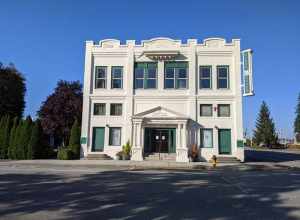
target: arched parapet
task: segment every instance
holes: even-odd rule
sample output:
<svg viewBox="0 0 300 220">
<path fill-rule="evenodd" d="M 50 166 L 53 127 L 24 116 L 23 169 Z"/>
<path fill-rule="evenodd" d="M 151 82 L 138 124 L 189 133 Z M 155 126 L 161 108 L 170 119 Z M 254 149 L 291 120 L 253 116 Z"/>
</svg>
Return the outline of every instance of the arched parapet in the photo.
<svg viewBox="0 0 300 220">
<path fill-rule="evenodd" d="M 223 38 L 207 38 L 203 40 L 203 46 L 208 47 L 217 48 L 222 47 L 226 45 L 226 40 Z"/>
<path fill-rule="evenodd" d="M 158 38 L 153 38 L 148 40 L 144 40 L 141 42 L 141 46 L 145 48 L 157 49 L 160 48 L 169 48 L 180 47 L 181 45 L 181 40 L 175 40 L 170 38 L 162 37 L 156 37 Z"/>
<path fill-rule="evenodd" d="M 120 41 L 116 39 L 103 39 L 105 40 L 101 40 L 99 43 L 99 46 L 103 48 L 119 48 L 120 46 Z"/>
</svg>

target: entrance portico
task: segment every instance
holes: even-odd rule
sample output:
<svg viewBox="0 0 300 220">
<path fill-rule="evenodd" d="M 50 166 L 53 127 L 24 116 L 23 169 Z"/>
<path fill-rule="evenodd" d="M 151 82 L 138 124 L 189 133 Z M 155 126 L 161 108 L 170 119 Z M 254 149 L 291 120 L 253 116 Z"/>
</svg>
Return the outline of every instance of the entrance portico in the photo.
<svg viewBox="0 0 300 220">
<path fill-rule="evenodd" d="M 180 114 L 168 109 L 159 106 L 144 112 L 136 114 L 132 118 L 133 138 L 132 155 L 131 159 L 136 161 L 140 161 L 144 160 L 145 151 L 154 151 L 165 152 L 172 153 L 172 147 L 175 146 L 176 158 L 176 162 L 188 162 L 187 132 L 187 126 L 188 118 Z"/>
</svg>

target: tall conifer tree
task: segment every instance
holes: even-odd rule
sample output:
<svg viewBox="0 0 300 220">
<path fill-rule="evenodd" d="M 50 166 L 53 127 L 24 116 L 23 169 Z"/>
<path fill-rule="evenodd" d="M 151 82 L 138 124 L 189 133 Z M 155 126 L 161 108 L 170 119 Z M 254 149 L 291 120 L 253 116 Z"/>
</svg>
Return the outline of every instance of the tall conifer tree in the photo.
<svg viewBox="0 0 300 220">
<path fill-rule="evenodd" d="M 298 101 L 297 99 L 296 113 L 296 117 L 294 123 L 294 131 L 296 136 L 296 140 L 299 144 L 300 140 L 300 94 L 299 92 Z"/>
<path fill-rule="evenodd" d="M 80 155 L 80 137 L 81 135 L 80 126 L 77 119 L 76 119 L 72 126 L 71 131 L 70 139 L 69 143 L 69 147 L 72 153 L 73 157 L 73 159 L 79 159 Z"/>
<path fill-rule="evenodd" d="M 35 159 L 42 158 L 43 153 L 44 155 L 43 148 L 43 133 L 39 118 L 34 123 L 33 127 L 32 128 L 31 136 L 30 140 L 28 144 L 27 159 Z"/>
<path fill-rule="evenodd" d="M 8 157 L 8 153 L 9 139 L 9 135 L 11 127 L 11 120 L 9 115 L 5 115 L 7 116 L 1 117 L 3 118 L 1 127 L 0 144 L 0 159 L 7 159 Z"/>
<path fill-rule="evenodd" d="M 18 125 L 19 122 L 18 117 L 15 117 L 13 120 L 12 129 L 11 127 L 9 139 L 8 157 L 10 159 L 16 159 L 16 153 L 15 138 L 16 132 Z"/>
<path fill-rule="evenodd" d="M 265 101 L 263 101 L 260 110 L 258 117 L 256 121 L 256 128 L 254 131 L 254 135 L 253 140 L 257 145 L 261 145 L 261 144 L 268 147 L 278 144 L 278 138 L 277 134 L 275 130 L 275 125 L 272 118 L 271 118 L 269 109 Z"/>
</svg>

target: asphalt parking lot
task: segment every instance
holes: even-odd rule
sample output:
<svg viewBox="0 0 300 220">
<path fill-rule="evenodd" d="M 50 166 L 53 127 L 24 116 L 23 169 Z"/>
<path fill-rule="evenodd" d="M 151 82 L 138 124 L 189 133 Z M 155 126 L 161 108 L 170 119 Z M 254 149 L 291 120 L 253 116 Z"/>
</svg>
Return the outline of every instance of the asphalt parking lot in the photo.
<svg viewBox="0 0 300 220">
<path fill-rule="evenodd" d="M 65 167 L 47 167 L 37 168 L 33 166 L 16 167 L 10 166 L 0 166 L 0 219 L 26 219 L 30 220 L 55 219 L 220 219 L 224 220 L 235 219 L 291 219 L 289 220 L 300 219 L 300 172 L 296 170 L 262 170 L 258 171 L 208 170 L 190 171 L 126 170 L 104 168 L 100 169 L 83 168 L 77 169 Z"/>
</svg>

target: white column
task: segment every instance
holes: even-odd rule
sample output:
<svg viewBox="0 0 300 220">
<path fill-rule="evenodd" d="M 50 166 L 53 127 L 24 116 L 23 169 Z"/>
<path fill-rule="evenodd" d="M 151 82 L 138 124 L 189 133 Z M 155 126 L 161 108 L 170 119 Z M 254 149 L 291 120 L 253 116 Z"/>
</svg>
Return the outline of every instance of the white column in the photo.
<svg viewBox="0 0 300 220">
<path fill-rule="evenodd" d="M 186 123 L 183 124 L 183 130 L 182 128 L 183 132 L 183 142 L 182 146 L 183 148 L 187 148 L 187 132 L 186 127 L 187 129 Z"/>
<path fill-rule="evenodd" d="M 180 142 L 179 146 L 176 150 L 176 161 L 179 162 L 187 162 L 189 161 L 188 156 L 188 151 L 186 141 L 186 122 L 182 123 L 179 123 L 178 126 L 179 129 L 178 130 Z"/>
<path fill-rule="evenodd" d="M 140 121 L 134 121 L 133 124 L 133 135 L 134 133 L 133 139 L 133 143 L 131 155 L 131 160 L 138 161 L 142 161 L 143 159 L 143 151 L 141 143 L 142 127 L 142 120 L 138 120 Z"/>
</svg>

